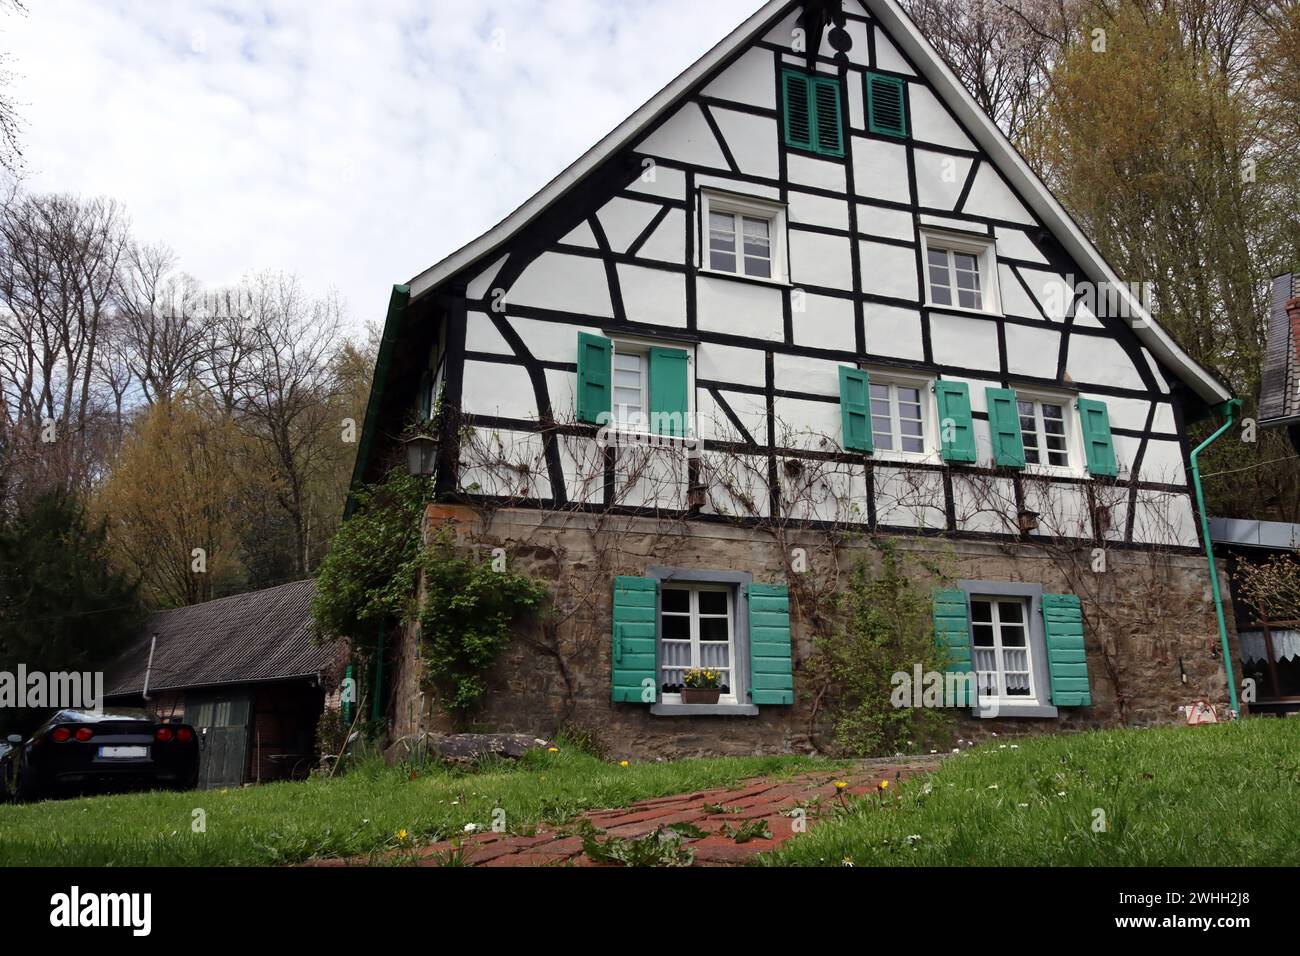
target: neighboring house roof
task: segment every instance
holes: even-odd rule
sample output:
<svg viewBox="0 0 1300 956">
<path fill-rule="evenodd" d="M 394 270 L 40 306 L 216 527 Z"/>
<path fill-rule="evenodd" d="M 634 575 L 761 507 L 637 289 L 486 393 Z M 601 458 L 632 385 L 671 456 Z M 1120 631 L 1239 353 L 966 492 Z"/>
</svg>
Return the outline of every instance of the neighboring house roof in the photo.
<svg viewBox="0 0 1300 956">
<path fill-rule="evenodd" d="M 1290 550 L 1300 548 L 1300 525 L 1282 522 L 1221 518 L 1208 518 L 1210 538 L 1214 543 L 1274 550 Z"/>
<path fill-rule="evenodd" d="M 1206 402 L 1214 405 L 1231 399 L 1231 392 L 1205 369 L 1191 359 L 1134 298 L 1082 231 L 943 61 L 895 0 L 860 0 L 865 8 L 878 20 L 1052 233 L 1093 282 L 1108 282 L 1123 301 L 1138 340 Z M 410 281 L 411 300 L 419 299 L 461 270 L 491 255 L 611 156 L 634 143 L 667 112 L 728 59 L 795 5 L 788 0 L 771 0 L 709 52 L 498 225 Z"/>
<path fill-rule="evenodd" d="M 1288 309 L 1288 303 L 1300 296 L 1300 274 L 1283 274 L 1272 281 L 1271 307 L 1266 336 L 1266 345 L 1259 403 L 1260 424 L 1265 426 L 1300 423 L 1300 336 L 1296 333 L 1300 324 L 1300 311 Z"/>
<path fill-rule="evenodd" d="M 260 591 L 232 596 L 184 608 L 152 614 L 142 629 L 141 636 L 107 669 L 105 697 L 142 694 L 152 638 L 157 637 L 149 685 L 150 692 L 310 677 L 332 670 L 343 645 L 320 645 L 315 642 L 311 611 L 316 582 L 307 580 Z"/>
</svg>

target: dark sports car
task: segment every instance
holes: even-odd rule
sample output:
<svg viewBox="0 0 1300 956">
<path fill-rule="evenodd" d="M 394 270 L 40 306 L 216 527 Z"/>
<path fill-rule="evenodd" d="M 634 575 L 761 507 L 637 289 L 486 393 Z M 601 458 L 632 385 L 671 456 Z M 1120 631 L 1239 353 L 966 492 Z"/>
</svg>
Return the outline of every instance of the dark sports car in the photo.
<svg viewBox="0 0 1300 956">
<path fill-rule="evenodd" d="M 200 754 L 200 741 L 193 727 L 184 724 L 162 723 L 142 711 L 123 710 L 110 713 L 64 710 L 55 714 L 25 741 L 13 736 L 0 746 L 0 796 L 22 801 L 91 793 L 120 792 L 143 789 L 191 790 L 197 785 Z"/>
</svg>

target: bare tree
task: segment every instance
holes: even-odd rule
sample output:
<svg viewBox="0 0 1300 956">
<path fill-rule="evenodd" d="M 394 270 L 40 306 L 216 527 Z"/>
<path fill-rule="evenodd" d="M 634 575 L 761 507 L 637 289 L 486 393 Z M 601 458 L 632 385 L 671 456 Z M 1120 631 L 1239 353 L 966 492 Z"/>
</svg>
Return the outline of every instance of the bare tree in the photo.
<svg viewBox="0 0 1300 956">
<path fill-rule="evenodd" d="M 22 150 L 19 135 L 22 124 L 17 105 L 10 92 L 13 76 L 6 66 L 10 57 L 8 53 L 0 53 L 0 167 L 12 174 L 17 173 L 22 163 Z M 26 13 L 26 9 L 21 0 L 0 0 L 0 14 L 7 12 Z"/>
<path fill-rule="evenodd" d="M 349 449 L 342 443 L 331 410 L 331 400 L 336 384 L 331 367 L 340 345 L 340 308 L 334 296 L 310 300 L 295 278 L 281 274 L 262 273 L 247 283 L 248 303 L 253 321 L 248 328 L 253 342 L 245 377 L 238 387 L 238 421 L 275 476 L 277 500 L 293 524 L 296 571 L 310 572 L 315 544 L 309 487 L 315 478 L 327 472 L 331 463 Z"/>
<path fill-rule="evenodd" d="M 126 242 L 125 215 L 114 201 L 102 199 L 86 200 L 64 195 L 26 196 L 13 193 L 0 211 L 0 386 L 8 462 L 2 484 L 12 492 L 13 464 L 20 456 L 30 466 L 25 481 L 69 487 L 84 486 L 93 468 L 89 459 L 101 445 L 90 432 L 104 423 L 97 371 L 101 337 L 111 316 L 118 267 Z"/>
</svg>

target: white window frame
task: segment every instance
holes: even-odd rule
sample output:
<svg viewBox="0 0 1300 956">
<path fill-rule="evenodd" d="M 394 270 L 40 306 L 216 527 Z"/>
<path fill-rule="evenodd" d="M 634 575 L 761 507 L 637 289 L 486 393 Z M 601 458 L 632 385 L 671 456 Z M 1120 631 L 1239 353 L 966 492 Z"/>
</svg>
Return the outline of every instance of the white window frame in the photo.
<svg viewBox="0 0 1300 956">
<path fill-rule="evenodd" d="M 896 460 L 939 464 L 941 448 L 938 432 L 937 411 L 932 378 L 905 374 L 890 370 L 868 368 L 868 426 L 871 430 L 873 452 L 871 457 L 876 460 Z M 920 452 L 908 452 L 898 448 L 882 449 L 875 443 L 874 410 L 871 388 L 877 385 L 889 386 L 891 390 L 890 415 L 892 428 L 896 430 L 893 437 L 901 438 L 895 388 L 900 386 L 919 390 L 920 398 L 924 449 Z"/>
<path fill-rule="evenodd" d="M 788 259 L 787 206 L 778 202 L 702 188 L 700 192 L 699 252 L 697 266 L 702 273 L 742 280 L 786 286 L 790 284 Z M 713 212 L 765 220 L 770 224 L 769 232 L 772 269 L 772 277 L 750 276 L 744 273 L 743 228 L 738 226 L 737 271 L 733 272 L 714 268 L 712 264 L 710 245 L 710 220 Z"/>
<path fill-rule="evenodd" d="M 1063 466 L 1051 464 L 1046 461 L 1031 464 L 1026 457 L 1025 469 L 1027 473 L 1079 478 L 1088 477 L 1078 417 L 1077 395 L 1027 390 L 1016 387 L 1014 391 L 1017 402 L 1032 402 L 1035 406 L 1035 416 L 1036 426 L 1042 425 L 1043 420 L 1040 406 L 1044 402 L 1061 406 L 1063 410 L 1063 425 L 1068 464 Z M 1046 445 L 1036 442 L 1041 457 L 1046 458 Z M 1045 441 L 1045 432 L 1039 431 L 1036 437 Z M 1020 424 L 1020 411 L 1017 403 L 1017 423 Z M 1023 425 L 1021 426 L 1022 443 L 1024 441 Z"/>
<path fill-rule="evenodd" d="M 658 608 L 659 620 L 657 624 L 659 651 L 656 655 L 658 667 L 656 686 L 661 686 L 665 683 L 662 647 L 664 640 L 662 622 L 664 615 L 689 617 L 689 629 L 691 648 L 691 663 L 687 667 L 703 667 L 700 661 L 699 592 L 723 593 L 727 603 L 728 662 L 726 683 L 730 693 L 720 695 L 718 703 L 722 705 L 735 705 L 741 702 L 737 691 L 738 664 L 736 656 L 736 589 L 728 585 L 690 582 L 681 584 L 662 584 L 661 591 L 684 591 L 690 594 L 688 612 L 684 615 L 679 612 L 664 612 L 662 605 Z M 682 704 L 682 698 L 679 693 L 662 692 L 660 696 L 663 704 Z M 719 619 L 714 615 L 706 615 L 712 619 Z"/>
<path fill-rule="evenodd" d="M 1038 706 L 1042 704 L 1035 674 L 1035 659 L 1031 615 L 1035 602 L 1030 598 L 1019 596 L 973 593 L 968 596 L 971 607 L 970 621 L 972 650 L 972 669 L 975 673 L 981 708 L 994 701 L 999 706 Z M 1006 650 L 1025 651 L 1025 669 L 1029 684 L 1029 695 L 1006 695 L 1005 690 L 1006 670 L 1004 656 Z M 1018 603 L 1023 611 L 1021 621 L 1009 624 L 1021 628 L 1024 636 L 1023 647 L 1004 647 L 1002 641 L 1002 629 L 1000 603 Z M 979 682 L 979 672 L 975 658 L 979 652 L 990 650 L 994 653 L 996 670 L 982 672 L 994 674 L 999 691 L 996 695 L 986 694 Z M 992 626 L 994 642 L 991 648 L 978 646 L 974 641 L 975 626 Z M 973 606 L 976 601 L 989 603 L 991 622 L 977 622 L 974 618 Z"/>
<path fill-rule="evenodd" d="M 996 243 L 993 238 L 933 229 L 921 229 L 920 234 L 926 305 L 930 308 L 961 313 L 1002 316 Z M 949 305 L 934 301 L 931 285 L 929 254 L 932 248 L 975 256 L 979 272 L 981 307 L 977 309 L 962 306 L 955 301 Z M 949 271 L 954 297 L 957 295 L 955 268 L 949 255 Z"/>
<path fill-rule="evenodd" d="M 612 420 L 611 427 L 614 431 L 624 434 L 647 436 L 652 435 L 649 405 L 649 358 L 651 348 L 670 348 L 687 352 L 687 372 L 688 422 L 694 425 L 696 413 L 696 357 L 694 344 L 664 340 L 641 339 L 618 336 L 608 336 L 611 342 L 610 370 L 610 396 Z M 620 354 L 637 354 L 642 358 L 641 385 L 643 421 L 636 427 L 621 420 L 617 414 L 616 357 Z M 664 436 L 655 435 L 656 439 L 671 440 Z"/>
</svg>

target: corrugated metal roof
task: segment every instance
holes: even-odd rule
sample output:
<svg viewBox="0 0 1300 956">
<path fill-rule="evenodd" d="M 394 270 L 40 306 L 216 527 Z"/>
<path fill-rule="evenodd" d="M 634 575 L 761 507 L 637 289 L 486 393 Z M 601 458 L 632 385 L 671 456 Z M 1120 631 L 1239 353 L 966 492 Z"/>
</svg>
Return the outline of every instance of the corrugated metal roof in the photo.
<svg viewBox="0 0 1300 956">
<path fill-rule="evenodd" d="M 345 650 L 342 644 L 317 645 L 310 610 L 314 592 L 314 580 L 305 580 L 270 589 L 228 597 L 180 609 L 156 613 L 147 620 L 140 637 L 107 669 L 105 697 L 142 693 L 152 637 L 157 636 L 150 685 L 150 692 L 219 685 L 249 683 L 313 676 L 330 669 Z"/>
<path fill-rule="evenodd" d="M 1210 517 L 1208 523 L 1211 540 L 1215 543 L 1280 550 L 1300 549 L 1300 524 L 1242 519 L 1216 518 Z"/>
<path fill-rule="evenodd" d="M 1271 310 L 1266 333 L 1266 345 L 1259 403 L 1259 418 L 1262 426 L 1290 420 L 1300 416 L 1300 357 L 1297 353 L 1297 343 L 1293 340 L 1292 325 L 1286 307 L 1287 300 L 1300 294 L 1300 274 L 1287 274 L 1274 278 L 1271 297 Z"/>
</svg>

